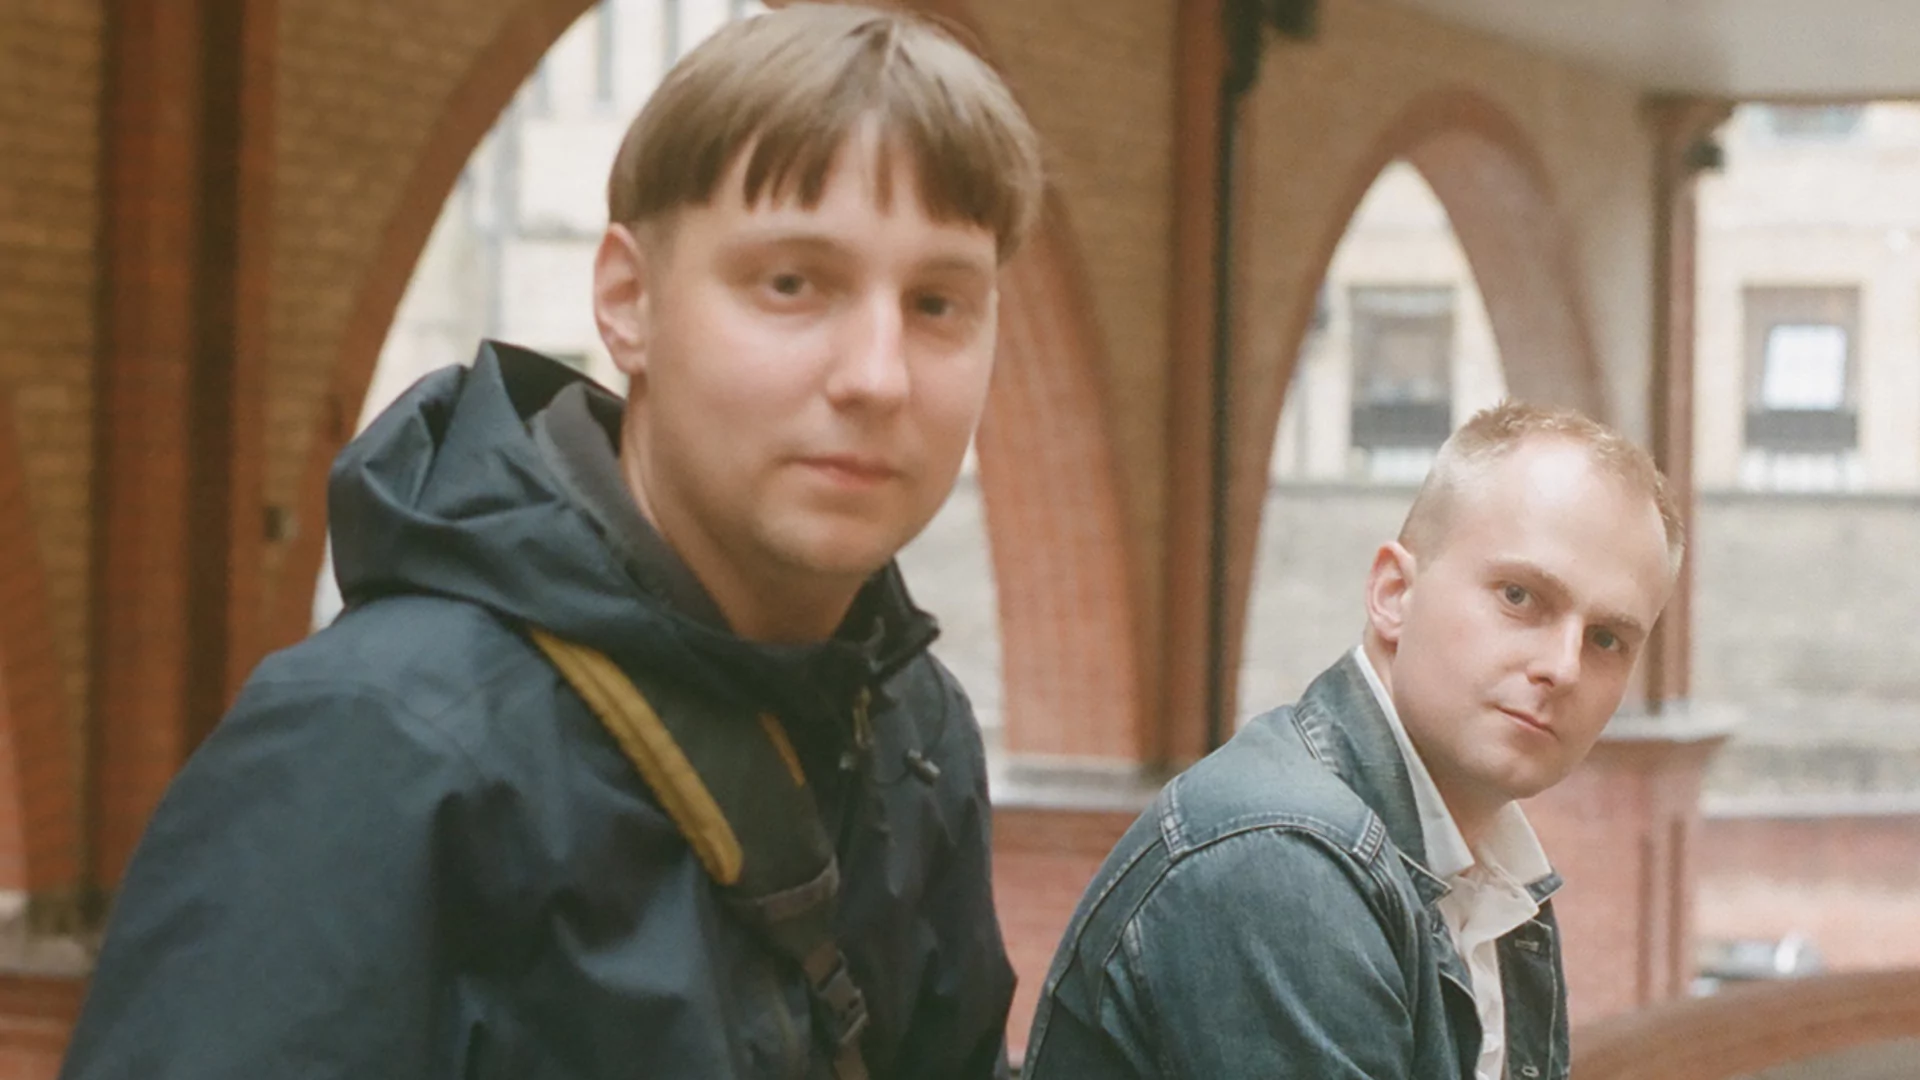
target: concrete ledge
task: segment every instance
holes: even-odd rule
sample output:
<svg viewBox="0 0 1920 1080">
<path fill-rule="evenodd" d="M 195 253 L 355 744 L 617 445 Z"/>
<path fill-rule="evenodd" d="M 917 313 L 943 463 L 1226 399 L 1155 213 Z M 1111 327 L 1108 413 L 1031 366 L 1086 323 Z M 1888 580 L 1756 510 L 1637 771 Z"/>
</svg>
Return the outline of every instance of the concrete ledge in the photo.
<svg viewBox="0 0 1920 1080">
<path fill-rule="evenodd" d="M 1166 772 L 1131 763 L 1031 755 L 989 754 L 989 783 L 994 808 L 1138 813 L 1150 804 L 1171 776 Z"/>
<path fill-rule="evenodd" d="M 98 942 L 96 933 L 50 933 L 37 927 L 29 897 L 22 892 L 0 892 L 0 976 L 85 980 L 93 970 Z"/>
<path fill-rule="evenodd" d="M 1741 716 L 1737 710 L 1714 706 L 1701 706 L 1683 702 L 1668 702 L 1659 713 L 1626 712 L 1616 715 L 1603 731 L 1600 741 L 1604 743 L 1625 744 L 1656 742 L 1678 744 L 1701 743 L 1730 738 L 1740 727 Z"/>
<path fill-rule="evenodd" d="M 1703 816 L 1712 819 L 1757 819 L 1812 820 L 1840 818 L 1920 818 L 1920 792 L 1856 793 L 1816 793 L 1715 794 L 1704 797 L 1702 805 Z"/>
</svg>

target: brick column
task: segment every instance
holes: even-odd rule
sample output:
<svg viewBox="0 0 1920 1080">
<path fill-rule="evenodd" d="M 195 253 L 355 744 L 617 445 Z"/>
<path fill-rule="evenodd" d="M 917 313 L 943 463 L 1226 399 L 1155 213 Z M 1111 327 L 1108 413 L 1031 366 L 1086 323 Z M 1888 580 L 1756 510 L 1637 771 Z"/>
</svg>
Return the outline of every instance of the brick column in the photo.
<svg viewBox="0 0 1920 1080">
<path fill-rule="evenodd" d="M 1223 0 L 1181 0 L 1177 34 L 1172 261 L 1168 376 L 1166 533 L 1162 566 L 1163 620 L 1157 643 L 1161 671 L 1158 721 L 1148 741 L 1148 755 L 1160 762 L 1179 765 L 1206 753 L 1209 551 L 1211 528 L 1207 482 L 1214 436 L 1209 373 L 1214 348 L 1215 218 L 1222 210 L 1216 197 L 1219 89 L 1224 75 Z"/>
<path fill-rule="evenodd" d="M 266 193 L 272 154 L 266 138 L 273 42 L 270 0 L 130 0 L 111 9 L 103 156 L 104 271 L 100 325 L 94 679 L 89 786 L 91 871 L 95 887 L 111 891 L 164 787 L 223 708 L 258 620 L 256 582 L 262 526 L 259 504 L 259 373 L 264 360 Z"/>
<path fill-rule="evenodd" d="M 1649 413 L 1652 454 L 1669 482 L 1689 536 L 1696 518 L 1697 494 L 1693 483 L 1696 277 L 1698 229 L 1695 177 L 1710 163 L 1712 131 L 1731 113 L 1730 103 L 1664 98 L 1651 101 L 1646 112 L 1656 134 L 1655 195 L 1653 202 L 1654 287 L 1652 361 L 1649 383 Z M 1690 686 L 1692 559 L 1682 566 L 1675 593 L 1652 636 L 1643 662 L 1641 692 L 1647 710 L 1656 713 L 1687 698 Z"/>
</svg>

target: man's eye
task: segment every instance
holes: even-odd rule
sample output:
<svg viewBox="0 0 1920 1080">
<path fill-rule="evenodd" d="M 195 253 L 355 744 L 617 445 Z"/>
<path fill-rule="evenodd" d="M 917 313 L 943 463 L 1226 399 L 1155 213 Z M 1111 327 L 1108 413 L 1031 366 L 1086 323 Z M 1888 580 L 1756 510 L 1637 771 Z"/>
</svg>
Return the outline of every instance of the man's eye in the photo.
<svg viewBox="0 0 1920 1080">
<path fill-rule="evenodd" d="M 1530 593 L 1524 587 L 1513 584 L 1503 586 L 1502 593 L 1505 600 L 1510 604 L 1517 607 L 1522 606 L 1530 599 Z"/>
<path fill-rule="evenodd" d="M 954 312 L 956 306 L 950 298 L 939 294 L 923 294 L 915 298 L 913 305 L 915 311 L 922 315 L 937 318 L 946 316 Z"/>
<path fill-rule="evenodd" d="M 778 295 L 785 297 L 797 297 L 805 291 L 807 284 L 806 278 L 802 274 L 795 272 L 784 272 L 772 275 L 768 282 L 769 288 Z"/>
<path fill-rule="evenodd" d="M 1605 651 L 1616 651 L 1623 647 L 1623 642 L 1611 631 L 1596 628 L 1592 633 L 1591 637 L 1594 644 Z"/>
</svg>

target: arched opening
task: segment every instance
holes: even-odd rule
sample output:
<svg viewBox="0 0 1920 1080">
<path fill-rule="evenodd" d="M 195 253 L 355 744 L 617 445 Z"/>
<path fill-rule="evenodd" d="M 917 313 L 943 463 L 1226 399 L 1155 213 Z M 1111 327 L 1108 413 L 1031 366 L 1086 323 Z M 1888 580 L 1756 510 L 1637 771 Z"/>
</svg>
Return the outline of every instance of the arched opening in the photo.
<svg viewBox="0 0 1920 1080">
<path fill-rule="evenodd" d="M 559 35 L 472 150 L 432 224 L 353 415 L 356 434 L 419 378 L 440 367 L 470 362 L 482 338 L 511 341 L 569 363 L 619 393 L 626 382 L 604 353 L 588 307 L 593 251 L 606 224 L 604 182 L 627 125 L 673 62 L 726 22 L 766 10 L 757 0 L 713 4 L 678 0 L 599 0 Z M 324 555 L 312 607 L 312 625 L 324 625 L 338 612 L 340 600 Z"/>
<path fill-rule="evenodd" d="M 1360 201 L 1327 269 L 1273 440 L 1237 696 L 1242 719 L 1296 698 L 1312 678 L 1360 640 L 1362 587 L 1376 546 L 1395 535 L 1413 495 L 1443 440 L 1464 419 L 1508 395 L 1508 381 L 1480 287 L 1446 210 L 1418 169 L 1402 159 L 1386 166 Z"/>
<path fill-rule="evenodd" d="M 1470 90 L 1448 90 L 1425 95 L 1384 125 L 1353 173 L 1348 193 L 1320 236 L 1322 280 L 1337 285 L 1295 298 L 1299 313 L 1285 355 L 1270 361 L 1280 370 L 1246 411 L 1247 435 L 1237 441 L 1235 475 L 1257 481 L 1236 485 L 1232 551 L 1241 591 L 1230 594 L 1232 639 L 1244 673 L 1236 713 L 1244 717 L 1289 700 L 1316 673 L 1359 640 L 1363 578 L 1374 548 L 1395 534 L 1432 447 L 1383 445 L 1355 451 L 1354 439 L 1429 442 L 1505 394 L 1533 402 L 1574 406 L 1605 422 L 1612 418 L 1587 322 L 1586 303 L 1547 177 L 1524 131 L 1497 105 Z M 1378 409 L 1357 398 L 1351 357 L 1353 305 L 1364 308 L 1363 345 L 1375 351 L 1412 350 L 1429 372 L 1418 395 L 1412 379 L 1378 379 Z M 1358 500 L 1356 505 L 1287 525 L 1295 510 L 1272 511 L 1275 473 L 1317 498 Z M 1345 552 L 1310 578 L 1293 546 L 1309 542 Z M 1328 333 L 1336 316 L 1345 320 L 1340 338 Z M 1311 366 L 1319 348 L 1337 359 Z M 1348 265 L 1361 277 L 1333 280 Z M 1308 396 L 1290 407 L 1296 390 Z"/>
<path fill-rule="evenodd" d="M 446 199 L 417 220 L 397 220 L 382 244 L 336 367 L 333 424 L 309 454 L 297 518 L 323 522 L 326 465 L 361 423 L 426 369 L 469 359 L 475 338 L 492 334 L 576 359 L 589 372 L 612 383 L 584 302 L 602 202 L 597 190 L 621 131 L 671 57 L 728 18 L 746 14 L 759 5 L 666 0 L 608 0 L 568 23 L 557 18 L 564 0 L 530 0 L 474 68 L 424 152 L 447 160 L 422 159 L 403 206 L 434 207 L 428 192 Z M 978 475 L 962 481 L 960 497 L 906 559 L 925 568 L 916 594 L 949 628 L 941 650 L 965 676 L 986 720 L 1008 714 L 1014 748 L 1049 753 L 1059 741 L 1127 756 L 1139 713 L 1133 588 L 1114 463 L 1098 380 L 1098 343 L 1064 211 L 1055 203 L 1028 247 L 1008 266 L 1002 302 L 999 364 L 977 447 Z M 293 640 L 336 609 L 330 583 L 309 587 L 321 575 L 323 529 L 306 529 L 295 535 L 278 611 L 281 637 Z M 535 73 L 516 89 L 482 74 L 478 65 Z M 568 169 L 538 168 L 537 155 L 566 151 Z M 516 216 L 517 230 L 497 227 L 503 207 Z M 992 533 L 992 577 L 985 576 L 987 532 Z M 547 64 L 531 48 L 553 41 Z M 584 94 L 594 116 L 576 117 Z M 495 213 L 492 233 L 474 224 Z M 1001 611 L 995 597 L 1020 597 Z M 967 22 L 943 2 L 940 14 Z M 492 129 L 475 119 L 498 116 Z"/>
</svg>

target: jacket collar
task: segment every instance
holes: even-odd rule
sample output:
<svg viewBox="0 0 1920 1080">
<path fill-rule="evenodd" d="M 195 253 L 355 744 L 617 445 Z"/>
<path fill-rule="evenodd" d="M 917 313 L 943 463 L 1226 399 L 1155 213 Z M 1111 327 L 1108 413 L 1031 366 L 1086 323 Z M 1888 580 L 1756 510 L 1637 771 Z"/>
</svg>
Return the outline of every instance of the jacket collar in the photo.
<svg viewBox="0 0 1920 1080">
<path fill-rule="evenodd" d="M 1310 684 L 1294 709 L 1295 722 L 1312 753 L 1380 816 L 1393 843 L 1403 856 L 1424 902 L 1431 905 L 1448 891 L 1448 884 L 1431 870 L 1422 823 L 1407 763 L 1391 727 L 1351 650 Z M 1536 902 L 1542 902 L 1560 887 L 1561 877 L 1551 871 L 1526 885 Z"/>
<path fill-rule="evenodd" d="M 660 533 L 636 508 L 621 473 L 616 451 L 623 412 L 619 399 L 597 386 L 581 381 L 565 388 L 528 423 L 531 436 L 571 502 L 590 518 L 637 585 L 681 621 L 688 638 L 704 641 L 709 649 L 769 673 L 783 671 L 796 681 L 814 684 L 835 700 L 862 686 L 876 686 L 922 653 L 938 634 L 936 620 L 913 604 L 896 564 L 890 563 L 865 583 L 833 638 L 814 645 L 763 645 L 733 636 L 711 596 Z"/>
</svg>

